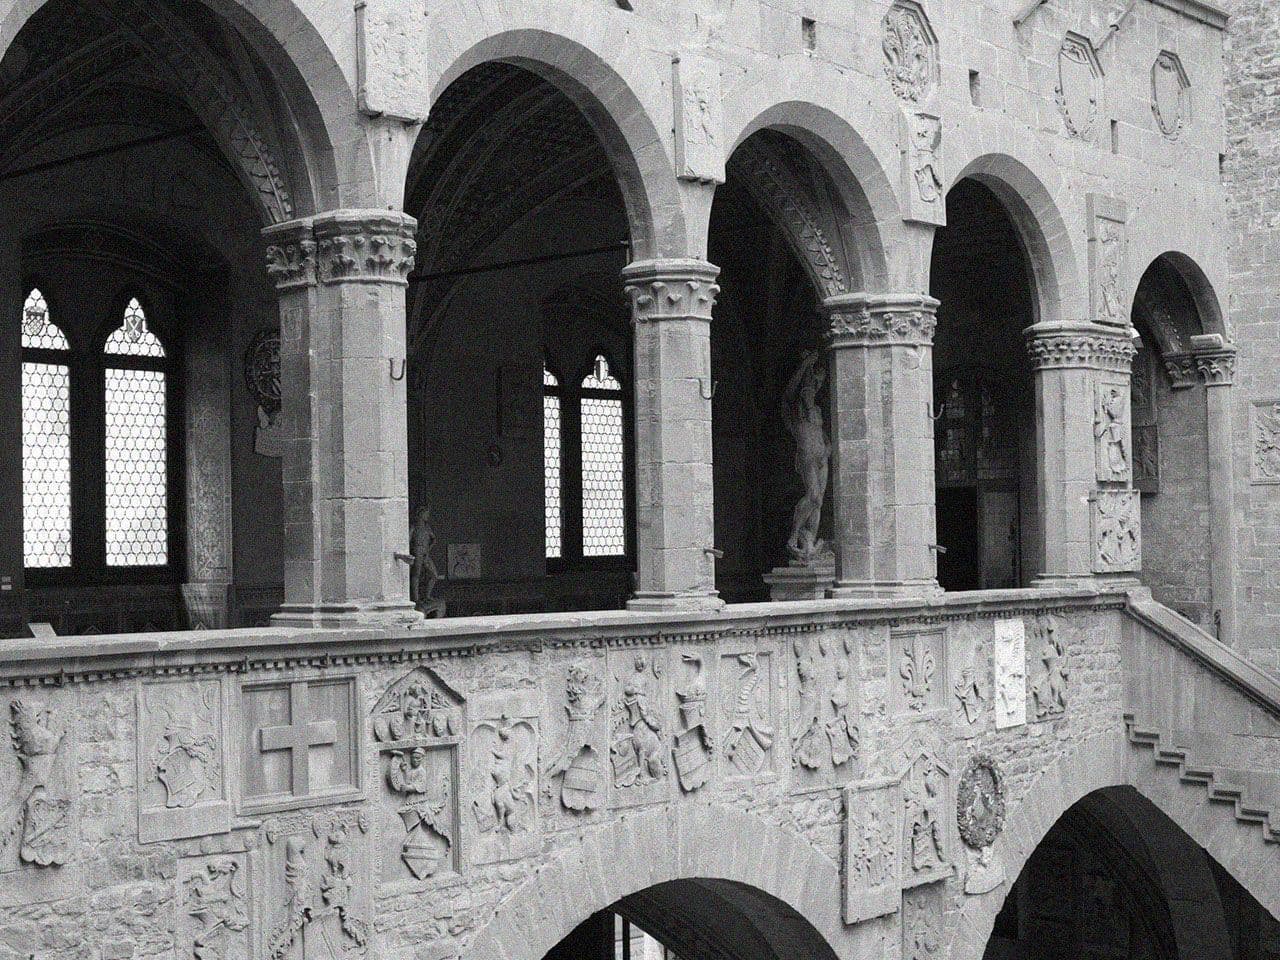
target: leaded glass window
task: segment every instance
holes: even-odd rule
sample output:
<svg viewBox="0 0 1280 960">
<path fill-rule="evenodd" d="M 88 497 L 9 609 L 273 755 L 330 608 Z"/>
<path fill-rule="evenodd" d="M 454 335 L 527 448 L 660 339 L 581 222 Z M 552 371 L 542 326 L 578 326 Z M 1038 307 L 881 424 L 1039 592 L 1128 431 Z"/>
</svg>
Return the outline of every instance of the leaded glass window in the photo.
<svg viewBox="0 0 1280 960">
<path fill-rule="evenodd" d="M 144 310 L 136 297 L 126 305 L 121 325 L 109 335 L 103 347 L 108 360 L 104 378 L 105 545 L 107 566 L 162 566 L 168 562 L 168 508 L 167 389 L 163 346 L 149 327 Z M 117 357 L 140 358 L 126 367 Z"/>
<path fill-rule="evenodd" d="M 592 372 L 582 380 L 581 417 L 582 516 L 583 553 L 585 557 L 622 556 L 626 548 L 624 469 L 624 429 L 621 384 L 611 373 L 606 358 L 597 355 Z"/>
<path fill-rule="evenodd" d="M 561 449 L 561 399 L 558 392 L 559 380 L 544 366 L 543 378 L 544 396 L 544 504 L 545 528 L 545 557 L 555 559 L 562 555 Z"/>
<path fill-rule="evenodd" d="M 25 301 L 22 320 L 23 357 L 21 374 L 24 566 L 35 568 L 65 568 L 71 565 L 71 480 L 70 435 L 71 384 L 67 338 L 51 319 L 47 302 L 40 290 L 33 288 Z"/>
</svg>

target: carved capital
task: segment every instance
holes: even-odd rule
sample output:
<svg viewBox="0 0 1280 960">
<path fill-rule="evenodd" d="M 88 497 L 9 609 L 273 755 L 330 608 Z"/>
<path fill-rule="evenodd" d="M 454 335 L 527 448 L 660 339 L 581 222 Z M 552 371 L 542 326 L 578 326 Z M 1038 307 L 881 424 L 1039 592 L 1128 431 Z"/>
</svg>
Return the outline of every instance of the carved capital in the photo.
<svg viewBox="0 0 1280 960">
<path fill-rule="evenodd" d="M 317 217 L 314 224 L 319 281 L 328 284 L 354 282 L 405 285 L 415 262 L 417 221 L 413 217 L 397 212 L 380 210 L 339 210 Z"/>
<path fill-rule="evenodd" d="M 940 301 L 923 294 L 889 295 L 874 295 L 855 293 L 829 297 L 824 301 L 822 309 L 829 322 L 827 341 L 831 348 L 863 346 L 931 346 L 936 324 L 936 311 Z"/>
<path fill-rule="evenodd" d="M 1029 351 L 1036 369 L 1063 368 L 1085 368 L 1129 372 L 1136 349 L 1127 331 L 1085 323 L 1065 323 L 1061 324 L 1038 324 L 1023 331 Z"/>
<path fill-rule="evenodd" d="M 1165 354 L 1161 358 L 1174 389 L 1182 389 L 1195 386 L 1197 382 L 1196 359 L 1195 354 L 1181 352 Z"/>
<path fill-rule="evenodd" d="M 1201 378 L 1206 386 L 1227 386 L 1233 384 L 1236 358 L 1235 350 L 1225 350 L 1205 353 L 1196 353 L 1195 358 L 1197 370 Z"/>
<path fill-rule="evenodd" d="M 699 319 L 710 320 L 716 296 L 721 288 L 715 283 L 720 268 L 706 261 L 691 258 L 642 261 L 627 266 L 622 273 L 625 288 L 631 301 L 633 320 L 638 323 L 652 322 L 670 319 Z"/>
<path fill-rule="evenodd" d="M 262 231 L 266 245 L 266 264 L 268 274 L 279 292 L 316 285 L 316 245 L 314 237 L 312 220 L 308 218 L 272 225 Z"/>
</svg>

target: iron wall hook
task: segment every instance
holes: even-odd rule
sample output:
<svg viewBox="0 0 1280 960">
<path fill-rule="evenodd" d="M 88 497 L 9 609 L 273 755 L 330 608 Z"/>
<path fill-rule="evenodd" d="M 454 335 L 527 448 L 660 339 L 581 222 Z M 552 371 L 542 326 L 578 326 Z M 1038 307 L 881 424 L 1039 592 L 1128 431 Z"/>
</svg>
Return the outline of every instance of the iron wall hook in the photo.
<svg viewBox="0 0 1280 960">
<path fill-rule="evenodd" d="M 698 377 L 699 387 L 699 391 L 703 400 L 710 400 L 714 399 L 718 386 L 718 381 L 711 381 L 710 391 L 708 392 L 706 379 Z"/>
<path fill-rule="evenodd" d="M 404 379 L 406 371 L 406 360 L 402 359 L 400 361 L 399 375 L 396 372 L 396 362 L 395 358 L 388 358 L 390 379 L 398 382 Z"/>
</svg>

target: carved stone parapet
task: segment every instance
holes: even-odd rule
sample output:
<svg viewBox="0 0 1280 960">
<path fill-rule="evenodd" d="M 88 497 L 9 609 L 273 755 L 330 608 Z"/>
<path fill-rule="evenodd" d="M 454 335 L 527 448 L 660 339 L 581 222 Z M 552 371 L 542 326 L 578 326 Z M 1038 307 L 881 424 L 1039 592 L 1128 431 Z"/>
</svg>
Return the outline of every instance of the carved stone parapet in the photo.
<svg viewBox="0 0 1280 960">
<path fill-rule="evenodd" d="M 278 291 L 285 291 L 316 285 L 316 245 L 312 220 L 308 218 L 272 225 L 261 231 L 266 243 L 266 262 L 268 274 Z"/>
<path fill-rule="evenodd" d="M 923 294 L 889 295 L 874 295 L 855 293 L 829 297 L 824 301 L 822 309 L 829 322 L 827 341 L 831 348 L 870 346 L 931 346 L 936 325 L 936 311 L 940 301 Z"/>
<path fill-rule="evenodd" d="M 1234 345 L 1228 342 L 1219 334 L 1205 334 L 1191 337 L 1192 355 L 1200 378 L 1206 386 L 1229 386 L 1234 380 L 1236 353 Z"/>
<path fill-rule="evenodd" d="M 622 273 L 625 288 L 632 304 L 632 318 L 639 323 L 676 319 L 710 319 L 719 287 L 715 282 L 720 268 L 704 260 L 690 258 L 640 261 L 627 266 Z"/>
<path fill-rule="evenodd" d="M 1026 329 L 1024 335 L 1034 366 L 1039 369 L 1056 368 L 1086 368 L 1129 372 L 1136 349 L 1128 332 L 1090 323 L 1036 324 Z"/>
<path fill-rule="evenodd" d="M 316 217 L 314 224 L 319 280 L 328 284 L 352 282 L 406 284 L 408 275 L 415 263 L 417 222 L 413 217 L 393 211 L 373 210 L 339 210 Z"/>
</svg>

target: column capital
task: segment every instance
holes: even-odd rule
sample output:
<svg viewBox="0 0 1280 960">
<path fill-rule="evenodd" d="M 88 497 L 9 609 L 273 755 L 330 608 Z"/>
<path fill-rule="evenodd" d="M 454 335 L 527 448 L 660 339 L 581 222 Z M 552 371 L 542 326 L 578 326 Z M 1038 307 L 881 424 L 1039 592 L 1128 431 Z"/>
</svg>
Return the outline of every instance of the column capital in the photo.
<svg viewBox="0 0 1280 960">
<path fill-rule="evenodd" d="M 317 216 L 313 221 L 318 259 L 317 271 L 320 282 L 330 284 L 353 282 L 360 283 L 388 283 L 404 286 L 415 262 L 417 222 L 412 216 L 395 211 L 374 210 L 337 210 Z"/>
<path fill-rule="evenodd" d="M 415 261 L 417 220 L 400 212 L 379 209 L 335 211 L 270 226 L 262 231 L 266 246 L 267 272 L 280 292 L 321 284 L 356 283 L 388 283 L 404 286 Z"/>
<path fill-rule="evenodd" d="M 821 309 L 823 316 L 828 319 L 827 342 L 831 348 L 874 346 L 928 346 L 932 344 L 939 300 L 924 294 L 869 294 L 859 293 L 833 295 L 824 300 Z"/>
<path fill-rule="evenodd" d="M 704 260 L 692 258 L 673 258 L 633 262 L 621 271 L 624 285 L 632 304 L 632 319 L 639 323 L 676 319 L 697 319 L 710 320 L 716 296 L 721 288 L 715 283 L 720 268 Z"/>
<path fill-rule="evenodd" d="M 1190 339 L 1192 349 L 1191 355 L 1194 360 L 1197 372 L 1206 387 L 1227 386 L 1233 384 L 1237 351 L 1235 345 L 1225 340 L 1220 334 L 1194 335 Z"/>
<path fill-rule="evenodd" d="M 1023 331 L 1034 366 L 1038 369 L 1061 368 L 1083 368 L 1129 372 L 1136 350 L 1129 330 L 1104 326 L 1088 322 L 1037 323 Z"/>
<path fill-rule="evenodd" d="M 271 225 L 261 231 L 266 244 L 266 259 L 267 273 L 279 292 L 312 286 L 316 284 L 316 245 L 312 218 L 304 218 Z"/>
</svg>

